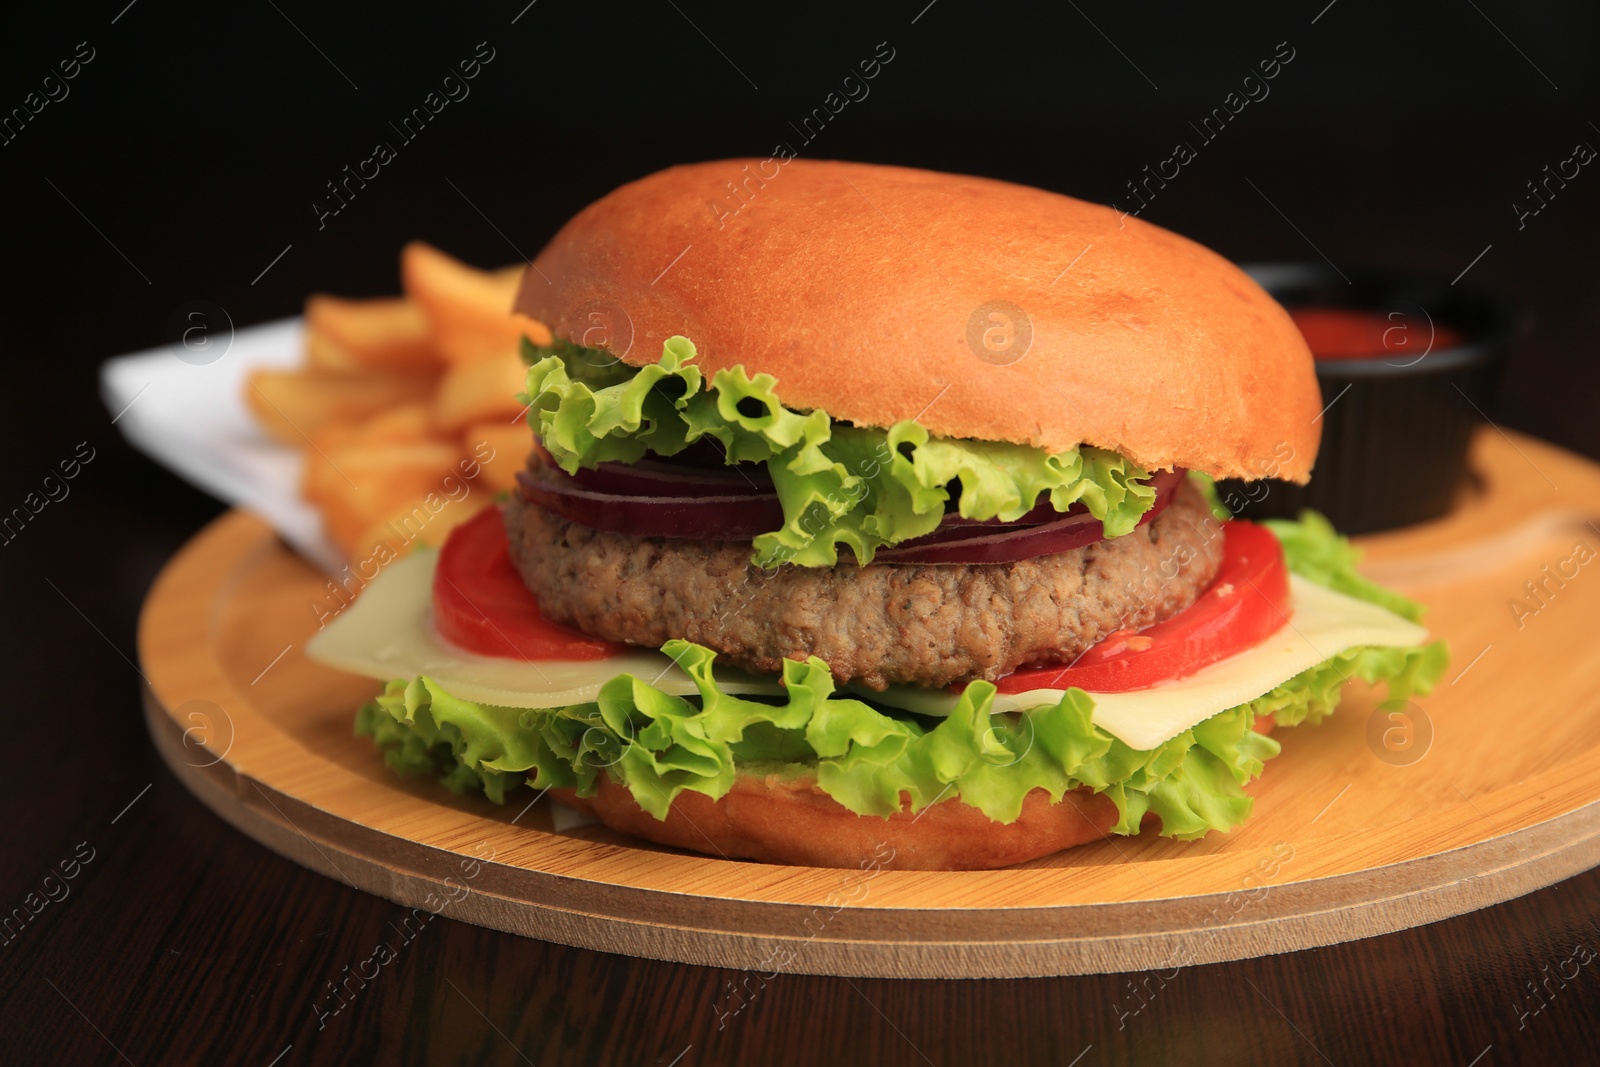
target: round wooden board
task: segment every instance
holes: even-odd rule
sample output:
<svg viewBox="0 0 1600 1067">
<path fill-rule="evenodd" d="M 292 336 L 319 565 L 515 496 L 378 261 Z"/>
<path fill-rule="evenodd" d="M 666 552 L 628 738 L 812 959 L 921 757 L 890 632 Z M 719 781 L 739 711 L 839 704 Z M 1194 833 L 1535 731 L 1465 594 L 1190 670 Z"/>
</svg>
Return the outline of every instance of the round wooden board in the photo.
<svg viewBox="0 0 1600 1067">
<path fill-rule="evenodd" d="M 1475 443 L 1476 484 L 1446 520 L 1368 539 L 1367 573 L 1429 602 L 1431 628 L 1450 642 L 1455 660 L 1438 690 L 1411 710 L 1415 739 L 1431 729 L 1431 742 L 1400 756 L 1384 748 L 1374 695 L 1352 685 L 1339 712 L 1320 726 L 1283 732 L 1284 750 L 1252 788 L 1257 812 L 1242 829 L 1189 844 L 1147 836 L 1110 840 L 1002 871 L 975 872 L 843 871 L 727 861 L 656 848 L 590 824 L 558 833 L 548 802 L 495 804 L 390 774 L 368 740 L 352 736 L 352 713 L 378 686 L 310 663 L 300 651 L 321 606 L 333 603 L 327 580 L 284 547 L 257 519 L 231 512 L 200 533 L 162 572 L 144 607 L 139 636 L 149 727 L 165 760 L 198 798 L 247 834 L 304 865 L 401 904 L 536 938 L 611 952 L 749 970 L 914 978 L 1007 977 L 1157 969 L 1282 952 L 1404 929 L 1522 895 L 1600 863 L 1600 660 L 1589 647 L 1600 615 L 1600 565 L 1576 563 L 1599 547 L 1600 466 L 1536 441 L 1485 429 Z M 1544 583 L 1538 601 L 1523 583 Z"/>
</svg>

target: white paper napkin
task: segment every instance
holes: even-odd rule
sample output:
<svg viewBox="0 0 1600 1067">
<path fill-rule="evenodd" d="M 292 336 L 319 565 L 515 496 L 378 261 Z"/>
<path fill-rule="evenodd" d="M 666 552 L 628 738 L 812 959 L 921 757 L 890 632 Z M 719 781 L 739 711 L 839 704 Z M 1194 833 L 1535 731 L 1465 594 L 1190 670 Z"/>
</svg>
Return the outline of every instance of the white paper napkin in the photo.
<svg viewBox="0 0 1600 1067">
<path fill-rule="evenodd" d="M 298 495 L 304 461 L 299 450 L 273 441 L 259 429 L 244 402 L 247 373 L 260 367 L 289 368 L 301 365 L 303 355 L 302 322 L 298 317 L 237 330 L 224 355 L 205 366 L 186 362 L 166 347 L 111 359 L 101 368 L 101 395 L 118 428 L 132 445 L 200 488 L 233 505 L 247 509 L 269 523 L 301 555 L 330 574 L 337 574 L 346 562 L 342 553 L 325 534 L 319 513 Z"/>
</svg>

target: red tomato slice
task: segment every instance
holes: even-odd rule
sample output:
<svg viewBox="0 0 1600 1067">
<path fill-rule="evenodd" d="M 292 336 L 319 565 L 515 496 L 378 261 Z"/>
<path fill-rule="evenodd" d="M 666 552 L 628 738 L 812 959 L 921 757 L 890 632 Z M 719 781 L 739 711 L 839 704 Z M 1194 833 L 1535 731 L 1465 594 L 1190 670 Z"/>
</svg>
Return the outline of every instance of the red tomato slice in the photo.
<svg viewBox="0 0 1600 1067">
<path fill-rule="evenodd" d="M 526 588 L 511 561 L 501 509 L 492 505 L 452 531 L 440 551 L 432 592 L 435 626 L 439 634 L 458 647 L 475 654 L 525 660 L 596 660 L 618 653 L 625 647 L 578 633 L 544 619 L 533 594 Z"/>
<path fill-rule="evenodd" d="M 1191 607 L 1176 616 L 1138 632 L 1122 630 L 1110 634 L 1067 666 L 1026 667 L 996 682 L 1001 693 L 1078 687 L 1090 692 L 1122 692 L 1141 689 L 1185 677 L 1210 664 L 1260 644 L 1286 624 L 1291 610 L 1288 575 L 1280 543 L 1267 529 L 1248 522 L 1234 521 L 1224 524 L 1223 559 L 1215 580 Z"/>
</svg>

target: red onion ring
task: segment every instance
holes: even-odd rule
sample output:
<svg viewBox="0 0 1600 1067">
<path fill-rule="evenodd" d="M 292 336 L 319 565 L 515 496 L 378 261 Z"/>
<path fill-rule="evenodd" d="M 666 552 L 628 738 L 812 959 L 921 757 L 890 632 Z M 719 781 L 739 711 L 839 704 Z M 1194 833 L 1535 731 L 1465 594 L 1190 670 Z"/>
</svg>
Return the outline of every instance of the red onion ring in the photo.
<svg viewBox="0 0 1600 1067">
<path fill-rule="evenodd" d="M 771 480 L 764 464 L 750 463 L 711 465 L 702 457 L 695 461 L 683 462 L 683 453 L 673 457 L 654 456 L 631 463 L 607 461 L 590 468 L 579 468 L 571 477 L 582 487 L 605 493 L 672 496 L 683 495 L 700 495 L 706 490 L 731 494 L 744 493 L 760 494 L 773 492 Z M 554 473 L 565 473 L 536 436 L 532 452 L 540 466 Z"/>
<path fill-rule="evenodd" d="M 647 536 L 707 540 L 747 540 L 782 527 L 785 519 L 776 493 L 757 494 L 643 495 L 606 493 L 583 488 L 562 473 L 545 479 L 520 470 L 516 477 L 521 494 L 527 500 L 572 521 L 597 529 Z"/>
<path fill-rule="evenodd" d="M 1056 521 L 1066 516 L 1084 514 L 1088 510 L 1081 502 L 1075 503 L 1065 512 L 1058 511 L 1050 504 L 1047 494 L 1045 500 L 1015 520 L 1006 521 L 998 518 L 976 519 L 961 517 L 957 511 L 946 512 L 937 531 L 941 533 L 947 529 L 964 528 L 979 526 L 1001 526 L 1008 527 L 1035 526 Z"/>
<path fill-rule="evenodd" d="M 636 464 L 604 463 L 570 477 L 549 463 L 542 476 L 526 470 L 516 475 L 522 497 L 572 521 L 594 528 L 639 536 L 710 540 L 747 540 L 782 527 L 784 518 L 780 501 L 770 485 L 756 485 L 732 472 L 711 473 L 703 469 L 674 469 L 667 463 L 644 461 Z M 1009 563 L 1072 550 L 1104 539 L 1103 525 L 1079 502 L 1062 514 L 1045 500 L 1014 521 L 965 519 L 956 514 L 946 515 L 934 532 L 878 551 L 874 561 L 902 565 L 968 565 Z M 1156 494 L 1152 507 L 1139 519 L 1140 526 L 1162 513 L 1186 473 L 1182 468 L 1153 475 L 1149 482 Z"/>
<path fill-rule="evenodd" d="M 939 529 L 930 534 L 878 551 L 875 562 L 909 565 L 971 565 L 1011 563 L 1077 549 L 1104 539 L 1103 523 L 1085 512 L 1074 514 L 1070 511 L 1053 522 L 1027 526 L 1007 524 L 999 533 L 971 526 Z M 1173 471 L 1156 473 L 1148 483 L 1157 491 L 1154 503 L 1138 521 L 1141 526 L 1157 517 L 1167 506 L 1186 472 L 1180 468 Z"/>
<path fill-rule="evenodd" d="M 775 491 L 765 470 L 748 472 L 732 469 L 715 472 L 701 468 L 676 468 L 668 464 L 648 461 L 629 464 L 605 461 L 592 468 L 581 468 L 570 477 L 579 487 L 599 493 L 624 495 L 665 496 L 770 495 Z"/>
</svg>

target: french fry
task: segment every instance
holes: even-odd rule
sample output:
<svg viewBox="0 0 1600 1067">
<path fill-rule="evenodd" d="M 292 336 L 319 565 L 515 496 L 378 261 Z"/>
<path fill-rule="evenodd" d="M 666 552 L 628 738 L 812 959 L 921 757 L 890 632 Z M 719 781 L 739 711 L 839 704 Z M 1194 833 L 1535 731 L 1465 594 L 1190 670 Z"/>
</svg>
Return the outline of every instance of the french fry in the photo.
<svg viewBox="0 0 1600 1067">
<path fill-rule="evenodd" d="M 481 361 L 453 365 L 442 377 L 434 397 L 434 422 L 442 431 L 455 432 L 472 423 L 499 420 L 509 423 L 525 408 L 515 397 L 525 389 L 527 369 L 519 356 L 513 351 Z"/>
<path fill-rule="evenodd" d="M 442 545 L 452 530 L 470 519 L 493 502 L 490 495 L 475 490 L 462 500 L 450 500 L 436 513 L 429 513 L 427 521 L 423 522 L 418 518 L 426 509 L 426 505 L 420 502 L 370 526 L 355 538 L 348 552 L 359 558 L 369 558 L 380 552 L 383 545 L 396 559 L 418 546 L 436 548 Z"/>
<path fill-rule="evenodd" d="M 306 367 L 294 371 L 260 370 L 249 376 L 245 400 L 266 433 L 300 450 L 305 458 L 301 495 L 321 512 L 328 535 L 356 560 L 384 551 L 398 557 L 418 544 L 436 546 L 501 492 L 511 489 L 533 443 L 515 395 L 525 387 L 526 371 L 518 352 L 522 336 L 547 345 L 551 334 L 542 324 L 510 310 L 524 267 L 479 271 L 425 244 L 412 243 L 401 254 L 405 297 L 361 301 L 316 294 L 306 302 Z"/>
<path fill-rule="evenodd" d="M 469 494 L 469 488 L 461 477 L 459 452 L 454 444 L 426 442 L 404 444 L 391 442 L 373 445 L 353 444 L 327 453 L 320 464 L 308 464 L 308 473 L 329 534 L 351 554 L 368 547 L 358 542 L 376 524 L 394 520 L 397 536 L 414 540 L 441 514 Z"/>
<path fill-rule="evenodd" d="M 324 531 L 351 559 L 356 557 L 356 546 L 360 538 L 360 532 L 368 526 L 368 521 L 356 507 L 355 502 L 350 498 L 338 496 L 327 496 L 314 501 L 322 517 Z"/>
<path fill-rule="evenodd" d="M 524 315 L 518 314 L 509 315 L 502 321 L 486 324 L 477 320 L 456 318 L 447 313 L 445 317 L 435 320 L 432 324 L 434 342 L 445 361 L 452 364 L 471 363 L 520 353 L 520 339 L 525 335 L 536 344 L 544 345 L 550 342 L 551 334 L 544 325 Z"/>
<path fill-rule="evenodd" d="M 301 493 L 306 500 L 320 507 L 337 496 L 338 490 L 329 483 L 340 476 L 330 457 L 348 444 L 355 430 L 353 425 L 346 423 L 336 423 L 324 426 L 308 438 L 303 454 L 304 466 L 302 474 Z"/>
<path fill-rule="evenodd" d="M 432 393 L 435 376 L 378 373 L 336 374 L 320 370 L 258 370 L 250 375 L 245 393 L 246 401 L 264 430 L 276 439 L 303 448 L 311 435 L 331 424 L 356 422 L 397 404 L 425 399 Z"/>
<path fill-rule="evenodd" d="M 526 423 L 520 419 L 514 422 L 496 421 L 476 423 L 464 428 L 461 440 L 463 452 L 479 460 L 481 469 L 477 479 L 478 486 L 493 494 L 512 490 L 516 483 L 516 472 L 522 469 L 532 448 L 532 435 Z"/>
<path fill-rule="evenodd" d="M 390 444 L 447 443 L 450 438 L 435 431 L 433 417 L 433 403 L 428 400 L 418 400 L 397 405 L 381 411 L 354 427 L 345 444 L 371 446 Z"/>
<path fill-rule="evenodd" d="M 302 492 L 306 499 L 324 509 L 326 525 L 334 538 L 346 546 L 358 532 L 370 526 L 382 505 L 371 502 L 395 499 L 418 483 L 414 480 L 382 469 L 373 470 L 373 456 L 418 445 L 444 445 L 455 453 L 453 443 L 438 437 L 433 427 L 431 403 L 424 401 L 413 401 L 384 410 L 359 423 L 330 423 L 309 436 Z M 361 473 L 377 484 L 361 486 L 350 470 Z M 434 467 L 443 461 L 443 453 L 436 453 Z"/>
<path fill-rule="evenodd" d="M 401 255 L 402 285 L 408 296 L 419 304 L 431 319 L 439 310 L 450 309 L 461 315 L 487 320 L 507 317 L 510 313 L 523 268 L 515 267 L 492 272 L 476 269 L 422 241 L 412 241 L 405 246 Z"/>
<path fill-rule="evenodd" d="M 384 369 L 402 373 L 425 373 L 439 369 L 441 361 L 435 350 L 427 319 L 418 305 L 402 298 L 350 300 L 324 295 L 314 295 L 307 300 L 305 314 L 308 363 L 314 368 L 338 372 Z"/>
<path fill-rule="evenodd" d="M 422 242 L 411 242 L 402 251 L 402 284 L 409 297 L 416 302 L 427 318 L 437 352 L 449 363 L 469 363 L 517 352 L 520 338 L 526 334 L 539 344 L 549 344 L 550 333 L 542 324 L 511 310 L 524 267 L 514 267 L 492 272 L 477 270 Z"/>
</svg>

